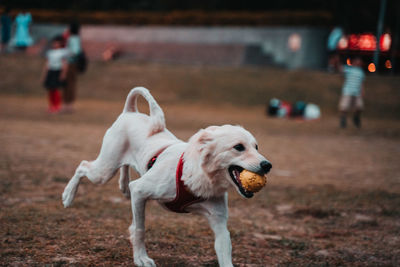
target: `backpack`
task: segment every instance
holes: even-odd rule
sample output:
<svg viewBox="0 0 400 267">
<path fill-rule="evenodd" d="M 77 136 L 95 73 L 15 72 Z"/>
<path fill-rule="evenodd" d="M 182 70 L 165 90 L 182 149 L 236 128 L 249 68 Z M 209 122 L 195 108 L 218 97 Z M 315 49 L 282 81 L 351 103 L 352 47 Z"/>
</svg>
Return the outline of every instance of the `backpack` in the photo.
<svg viewBox="0 0 400 267">
<path fill-rule="evenodd" d="M 83 50 L 78 54 L 76 56 L 76 61 L 77 69 L 79 73 L 84 73 L 87 69 L 88 64 L 88 60 L 86 55 L 84 51 Z"/>
</svg>

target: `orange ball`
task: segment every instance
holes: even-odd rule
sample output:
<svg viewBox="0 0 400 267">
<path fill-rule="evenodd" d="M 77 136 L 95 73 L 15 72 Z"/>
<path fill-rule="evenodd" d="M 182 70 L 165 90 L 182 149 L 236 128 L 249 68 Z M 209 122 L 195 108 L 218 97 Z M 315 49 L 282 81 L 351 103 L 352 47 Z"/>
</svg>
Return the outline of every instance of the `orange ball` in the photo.
<svg viewBox="0 0 400 267">
<path fill-rule="evenodd" d="M 240 174 L 240 180 L 243 187 L 246 191 L 255 193 L 259 191 L 265 186 L 266 182 L 266 177 L 246 170 L 243 170 Z"/>
</svg>

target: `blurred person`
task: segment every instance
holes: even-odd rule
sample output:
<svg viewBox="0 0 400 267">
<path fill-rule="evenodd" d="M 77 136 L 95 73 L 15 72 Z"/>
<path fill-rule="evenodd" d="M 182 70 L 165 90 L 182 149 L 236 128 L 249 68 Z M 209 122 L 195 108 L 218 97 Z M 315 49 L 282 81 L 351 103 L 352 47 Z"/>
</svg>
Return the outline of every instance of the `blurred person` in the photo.
<svg viewBox="0 0 400 267">
<path fill-rule="evenodd" d="M 42 81 L 44 86 L 48 91 L 49 106 L 48 111 L 50 113 L 56 113 L 60 112 L 62 99 L 61 98 L 61 94 L 59 90 L 63 85 L 67 74 L 67 59 L 69 53 L 67 49 L 62 48 L 63 40 L 63 36 L 57 36 L 52 39 L 51 44 L 51 49 L 47 50 L 46 56 L 47 60 L 42 73 Z"/>
<path fill-rule="evenodd" d="M 337 51 L 338 44 L 344 33 L 341 27 L 334 27 L 330 33 L 328 37 L 327 45 L 328 57 L 328 72 L 337 72 L 339 68 L 340 61 L 340 57 Z"/>
<path fill-rule="evenodd" d="M 10 42 L 11 34 L 12 19 L 11 16 L 9 14 L 10 10 L 7 6 L 4 10 L 0 20 L 1 20 L 1 43 L 0 52 L 7 51 L 9 40 Z"/>
<path fill-rule="evenodd" d="M 340 128 L 347 128 L 347 115 L 349 111 L 353 110 L 353 123 L 357 128 L 361 128 L 361 114 L 364 106 L 363 101 L 364 90 L 363 89 L 363 83 L 365 79 L 365 74 L 362 67 L 363 63 L 361 57 L 355 58 L 350 66 L 345 65 L 339 69 L 343 72 L 345 78 L 339 103 L 340 121 Z"/>
<path fill-rule="evenodd" d="M 32 22 L 32 18 L 31 13 L 28 12 L 24 13 L 19 13 L 16 18 L 15 21 L 15 26 L 16 28 L 14 37 L 12 41 L 12 45 L 16 47 L 19 50 L 25 51 L 27 47 L 31 46 L 33 44 L 33 40 L 31 36 L 30 35 L 30 25 Z"/>
<path fill-rule="evenodd" d="M 74 22 L 70 24 L 68 33 L 63 33 L 64 37 L 67 37 L 66 48 L 69 52 L 67 73 L 66 76 L 66 85 L 63 91 L 63 112 L 72 112 L 74 109 L 74 104 L 76 97 L 76 90 L 78 70 L 78 65 L 79 57 L 82 52 L 81 41 L 79 34 L 80 30 L 80 26 L 78 22 Z"/>
</svg>

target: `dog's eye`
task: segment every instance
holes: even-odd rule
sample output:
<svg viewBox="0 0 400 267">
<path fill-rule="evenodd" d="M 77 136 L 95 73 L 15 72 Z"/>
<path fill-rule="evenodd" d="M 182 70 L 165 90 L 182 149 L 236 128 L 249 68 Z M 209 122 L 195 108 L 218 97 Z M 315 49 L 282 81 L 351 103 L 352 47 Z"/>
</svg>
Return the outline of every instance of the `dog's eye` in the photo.
<svg viewBox="0 0 400 267">
<path fill-rule="evenodd" d="M 234 150 L 235 149 L 240 152 L 244 151 L 245 149 L 245 148 L 242 144 L 238 144 L 234 146 Z"/>
<path fill-rule="evenodd" d="M 257 151 L 258 149 L 258 145 L 256 143 L 255 148 Z"/>
</svg>

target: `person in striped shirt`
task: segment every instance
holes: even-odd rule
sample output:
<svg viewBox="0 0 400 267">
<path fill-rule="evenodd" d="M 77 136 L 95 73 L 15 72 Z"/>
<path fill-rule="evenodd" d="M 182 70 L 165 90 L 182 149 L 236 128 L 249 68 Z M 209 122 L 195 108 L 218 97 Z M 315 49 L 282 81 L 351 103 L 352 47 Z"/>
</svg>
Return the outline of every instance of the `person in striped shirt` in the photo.
<svg viewBox="0 0 400 267">
<path fill-rule="evenodd" d="M 363 83 L 365 79 L 365 74 L 362 68 L 363 63 L 361 58 L 358 57 L 353 60 L 352 65 L 348 66 L 343 66 L 341 69 L 344 74 L 345 79 L 343 84 L 341 97 L 339 102 L 340 120 L 340 128 L 346 128 L 347 124 L 347 114 L 353 109 L 354 112 L 353 117 L 353 123 L 357 128 L 361 128 L 361 114 L 364 106 L 363 99 Z"/>
</svg>

